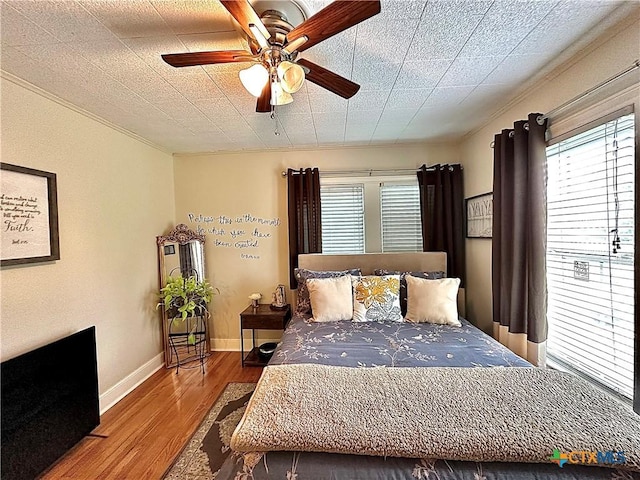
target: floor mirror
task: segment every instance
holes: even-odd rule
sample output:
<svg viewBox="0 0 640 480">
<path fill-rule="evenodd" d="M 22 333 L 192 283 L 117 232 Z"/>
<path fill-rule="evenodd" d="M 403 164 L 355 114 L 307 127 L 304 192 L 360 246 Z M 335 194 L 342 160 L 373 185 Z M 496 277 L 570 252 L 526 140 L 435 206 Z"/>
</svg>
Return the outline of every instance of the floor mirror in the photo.
<svg viewBox="0 0 640 480">
<path fill-rule="evenodd" d="M 204 371 L 204 360 L 210 351 L 210 345 L 208 319 L 208 306 L 204 304 L 194 312 L 185 316 L 179 311 L 180 301 L 177 306 L 172 305 L 166 306 L 161 304 L 162 316 L 162 331 L 164 346 L 165 364 L 167 368 L 176 367 L 177 372 L 179 368 L 200 367 Z M 190 282 L 202 282 L 205 278 L 205 266 L 204 249 L 205 237 L 191 230 L 184 224 L 179 224 L 168 234 L 157 237 L 159 268 L 160 290 L 170 283 L 180 286 L 185 286 Z"/>
</svg>

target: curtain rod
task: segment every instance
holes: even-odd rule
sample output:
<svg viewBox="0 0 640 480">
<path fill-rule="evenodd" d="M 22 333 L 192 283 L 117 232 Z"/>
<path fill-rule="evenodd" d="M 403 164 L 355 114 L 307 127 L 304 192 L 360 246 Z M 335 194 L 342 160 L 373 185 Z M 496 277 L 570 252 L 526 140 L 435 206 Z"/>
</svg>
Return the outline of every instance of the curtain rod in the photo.
<svg viewBox="0 0 640 480">
<path fill-rule="evenodd" d="M 319 172 L 321 176 L 339 176 L 343 175 L 348 176 L 362 176 L 403 175 L 401 174 L 410 175 L 408 174 L 415 175 L 422 167 L 418 167 L 411 169 L 371 169 L 349 170 L 340 170 L 328 171 L 320 170 Z M 427 170 L 432 171 L 436 169 L 436 166 L 427 167 Z M 287 172 L 282 170 L 281 174 L 283 177 L 287 177 Z M 299 170 L 293 169 L 295 174 L 299 174 Z M 440 165 L 440 168 L 445 168 L 449 165 Z"/>
<path fill-rule="evenodd" d="M 539 125 L 543 125 L 545 120 L 549 119 L 588 96 L 615 81 L 625 76 L 640 67 L 640 58 L 639 60 L 635 60 L 633 64 L 624 70 L 603 81 L 598 84 L 550 111 L 547 113 L 539 116 L 535 119 Z M 489 147 L 493 148 L 496 143 L 492 141 Z"/>
<path fill-rule="evenodd" d="M 543 125 L 545 120 L 552 117 L 562 111 L 579 101 L 611 83 L 623 77 L 640 67 L 640 60 L 635 60 L 631 66 L 598 84 L 579 95 L 568 101 L 556 108 L 545 114 L 538 116 L 536 120 L 539 125 Z"/>
</svg>

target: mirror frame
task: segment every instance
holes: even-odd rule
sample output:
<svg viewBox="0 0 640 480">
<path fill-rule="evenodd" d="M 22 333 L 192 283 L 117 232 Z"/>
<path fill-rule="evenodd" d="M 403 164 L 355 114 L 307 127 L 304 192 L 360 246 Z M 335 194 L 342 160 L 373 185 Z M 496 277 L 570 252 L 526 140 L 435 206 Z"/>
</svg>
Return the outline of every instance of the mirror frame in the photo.
<svg viewBox="0 0 640 480">
<path fill-rule="evenodd" d="M 160 287 L 162 288 L 166 281 L 164 255 L 163 248 L 166 243 L 177 243 L 183 245 L 195 240 L 200 241 L 203 245 L 203 250 L 204 252 L 205 236 L 190 230 L 186 224 L 178 224 L 168 235 L 158 236 L 157 239 L 159 263 Z M 205 267 L 204 263 L 205 261 L 203 255 L 203 267 Z"/>
</svg>

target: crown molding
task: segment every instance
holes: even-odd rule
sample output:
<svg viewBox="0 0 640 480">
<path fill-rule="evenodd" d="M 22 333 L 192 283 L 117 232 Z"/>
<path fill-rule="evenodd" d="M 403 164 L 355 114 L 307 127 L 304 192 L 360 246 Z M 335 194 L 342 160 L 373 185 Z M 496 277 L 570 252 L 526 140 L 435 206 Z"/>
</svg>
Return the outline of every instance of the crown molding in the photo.
<svg viewBox="0 0 640 480">
<path fill-rule="evenodd" d="M 272 153 L 309 152 L 333 150 L 351 150 L 373 148 L 415 147 L 426 147 L 447 146 L 458 147 L 459 143 L 456 142 L 456 138 L 449 141 L 406 141 L 384 142 L 375 142 L 352 144 L 330 144 L 314 146 L 287 147 L 232 150 L 207 151 L 199 152 L 175 152 L 172 156 L 181 158 L 203 156 L 230 155 L 256 154 L 258 153 L 267 154 Z"/>
<path fill-rule="evenodd" d="M 17 76 L 0 69 L 0 78 L 6 80 L 62 106 L 116 131 L 162 152 L 170 155 L 174 153 L 134 133 L 103 118 L 79 107 L 37 86 L 32 84 Z"/>
</svg>

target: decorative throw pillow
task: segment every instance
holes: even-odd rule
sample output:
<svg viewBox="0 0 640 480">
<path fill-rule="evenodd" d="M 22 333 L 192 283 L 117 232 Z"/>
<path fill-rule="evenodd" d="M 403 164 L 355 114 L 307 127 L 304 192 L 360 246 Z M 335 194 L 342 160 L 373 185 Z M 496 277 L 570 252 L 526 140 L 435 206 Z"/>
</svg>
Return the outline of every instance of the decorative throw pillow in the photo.
<svg viewBox="0 0 640 480">
<path fill-rule="evenodd" d="M 313 321 L 318 322 L 326 322 L 344 320 L 351 320 L 353 315 L 352 291 L 351 289 L 352 279 L 351 275 L 347 274 L 339 277 L 329 278 L 313 278 L 307 280 L 307 284 L 313 316 Z"/>
<path fill-rule="evenodd" d="M 459 278 L 449 278 L 434 280 L 417 278 L 411 275 L 407 275 L 408 302 L 406 320 L 410 322 L 423 323 L 445 324 L 456 326 L 461 326 L 458 316 L 457 305 L 457 295 L 460 282 Z"/>
<path fill-rule="evenodd" d="M 420 271 L 408 272 L 393 271 L 393 270 L 378 269 L 374 271 L 374 275 L 400 275 L 400 306 L 402 315 L 405 316 L 407 311 L 407 290 L 406 275 L 411 275 L 418 278 L 431 279 L 437 279 L 446 278 L 446 273 L 443 271 L 436 271 L 424 272 Z"/>
<path fill-rule="evenodd" d="M 353 289 L 353 321 L 358 322 L 381 321 L 389 321 L 402 322 L 403 318 L 401 313 L 399 299 L 400 275 L 386 275 L 384 276 L 364 276 L 352 277 Z"/>
<path fill-rule="evenodd" d="M 313 278 L 333 278 L 342 276 L 347 274 L 356 275 L 361 275 L 360 269 L 353 269 L 341 271 L 317 271 L 300 268 L 297 268 L 293 270 L 297 281 L 297 298 L 295 314 L 302 316 L 311 313 L 311 307 L 308 289 L 307 290 L 306 280 Z"/>
</svg>

